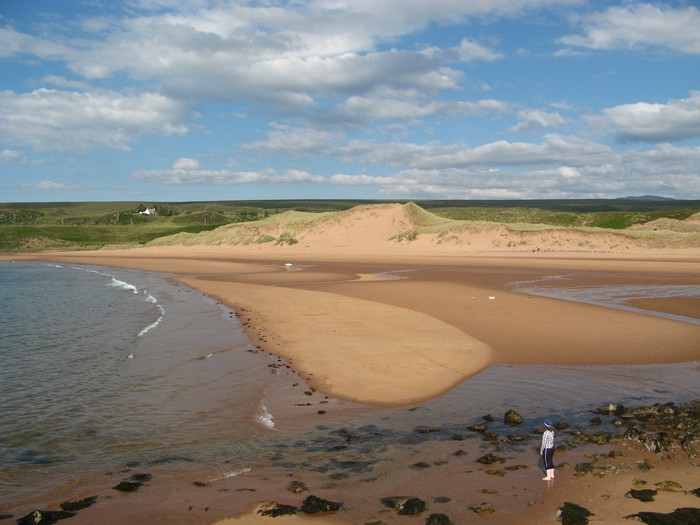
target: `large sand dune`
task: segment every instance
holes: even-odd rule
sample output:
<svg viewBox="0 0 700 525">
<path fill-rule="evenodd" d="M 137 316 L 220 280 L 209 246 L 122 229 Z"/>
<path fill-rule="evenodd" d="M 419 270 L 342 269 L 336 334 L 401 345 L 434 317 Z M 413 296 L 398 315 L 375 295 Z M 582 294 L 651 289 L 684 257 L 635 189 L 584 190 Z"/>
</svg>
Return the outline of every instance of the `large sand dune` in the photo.
<svg viewBox="0 0 700 525">
<path fill-rule="evenodd" d="M 152 241 L 151 246 L 201 245 L 208 246 L 235 245 L 246 251 L 258 251 L 263 248 L 285 248 L 286 252 L 299 253 L 401 253 L 405 254 L 440 253 L 452 255 L 479 252 L 520 252 L 535 251 L 558 252 L 587 252 L 628 253 L 643 250 L 700 250 L 700 220 L 696 215 L 684 221 L 665 219 L 625 230 L 612 230 L 597 228 L 567 228 L 527 224 L 506 224 L 487 222 L 459 221 L 441 218 L 413 204 L 360 205 L 347 211 L 325 213 L 285 212 L 262 221 L 222 226 L 214 230 L 197 234 L 182 233 Z"/>
</svg>

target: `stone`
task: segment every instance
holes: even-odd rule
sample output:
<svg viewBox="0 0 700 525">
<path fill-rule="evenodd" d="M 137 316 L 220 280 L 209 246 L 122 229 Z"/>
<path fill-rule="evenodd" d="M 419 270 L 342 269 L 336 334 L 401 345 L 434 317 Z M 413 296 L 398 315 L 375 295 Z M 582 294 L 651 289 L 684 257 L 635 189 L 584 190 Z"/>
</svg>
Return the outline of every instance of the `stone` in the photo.
<svg viewBox="0 0 700 525">
<path fill-rule="evenodd" d="M 449 517 L 444 514 L 438 514 L 431 514 L 426 518 L 425 525 L 450 525 L 451 523 Z"/>
<path fill-rule="evenodd" d="M 304 501 L 301 507 L 301 511 L 307 514 L 312 514 L 320 512 L 331 512 L 338 511 L 343 506 L 343 502 L 336 502 L 319 498 L 310 494 Z"/>
<path fill-rule="evenodd" d="M 505 459 L 494 455 L 493 453 L 488 453 L 476 459 L 476 461 L 482 464 L 490 465 L 496 463 L 504 463 Z"/>
<path fill-rule="evenodd" d="M 77 513 L 65 511 L 46 511 L 36 510 L 17 520 L 17 525 L 50 525 L 55 523 L 60 520 L 69 518 L 74 516 Z"/>
<path fill-rule="evenodd" d="M 565 502 L 564 504 L 557 513 L 557 519 L 561 521 L 563 525 L 588 525 L 588 517 L 593 515 L 589 510 L 571 502 Z"/>
<path fill-rule="evenodd" d="M 653 489 L 632 489 L 626 493 L 625 497 L 637 499 L 643 502 L 649 502 L 654 501 L 654 496 L 657 496 L 657 491 Z"/>
<path fill-rule="evenodd" d="M 668 480 L 667 481 L 659 482 L 655 483 L 657 490 L 669 492 L 674 492 L 682 490 L 682 486 L 680 483 Z"/>
<path fill-rule="evenodd" d="M 493 505 L 487 502 L 483 502 L 479 504 L 468 505 L 468 509 L 478 514 L 489 514 L 495 512 Z"/>
<path fill-rule="evenodd" d="M 631 519 L 645 523 L 648 525 L 695 525 L 700 523 L 700 508 L 679 508 L 668 514 L 653 512 L 640 512 L 636 514 L 625 516 L 626 519 Z"/>
<path fill-rule="evenodd" d="M 426 506 L 425 502 L 416 497 L 397 496 L 393 497 L 385 497 L 380 500 L 385 506 L 396 509 L 398 510 L 398 514 L 403 515 L 412 515 L 419 514 L 425 510 Z"/>
<path fill-rule="evenodd" d="M 65 502 L 60 505 L 60 507 L 63 511 L 74 512 L 87 508 L 94 504 L 97 500 L 97 496 L 91 496 L 78 501 L 70 502 Z"/>
<path fill-rule="evenodd" d="M 296 514 L 298 510 L 297 507 L 291 505 L 281 504 L 274 502 L 264 502 L 260 504 L 257 513 L 263 516 L 274 517 L 292 515 Z"/>
<path fill-rule="evenodd" d="M 136 492 L 143 484 L 140 482 L 122 481 L 112 489 L 124 492 Z"/>
<path fill-rule="evenodd" d="M 300 481 L 294 480 L 289 483 L 287 487 L 287 491 L 294 493 L 300 493 L 308 490 L 307 486 L 302 482 Z"/>
<path fill-rule="evenodd" d="M 510 409 L 505 413 L 504 418 L 504 424 L 511 426 L 516 426 L 522 424 L 523 418 L 519 413 L 512 409 Z"/>
<path fill-rule="evenodd" d="M 594 466 L 592 462 L 584 462 L 576 464 L 574 469 L 576 473 L 581 474 L 585 474 L 590 473 L 594 470 L 593 469 Z"/>
</svg>

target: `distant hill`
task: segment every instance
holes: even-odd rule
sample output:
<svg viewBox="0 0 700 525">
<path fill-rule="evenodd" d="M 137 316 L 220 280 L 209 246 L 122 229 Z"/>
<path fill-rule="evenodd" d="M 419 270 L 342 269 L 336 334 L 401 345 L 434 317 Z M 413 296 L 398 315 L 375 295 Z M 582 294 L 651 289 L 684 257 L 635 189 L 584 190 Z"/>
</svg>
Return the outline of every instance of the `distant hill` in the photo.
<svg viewBox="0 0 700 525">
<path fill-rule="evenodd" d="M 643 200 L 650 201 L 648 200 L 655 201 L 673 201 L 677 199 L 665 197 L 652 195 L 644 195 L 642 196 L 629 196 L 621 198 L 623 200 Z"/>
</svg>

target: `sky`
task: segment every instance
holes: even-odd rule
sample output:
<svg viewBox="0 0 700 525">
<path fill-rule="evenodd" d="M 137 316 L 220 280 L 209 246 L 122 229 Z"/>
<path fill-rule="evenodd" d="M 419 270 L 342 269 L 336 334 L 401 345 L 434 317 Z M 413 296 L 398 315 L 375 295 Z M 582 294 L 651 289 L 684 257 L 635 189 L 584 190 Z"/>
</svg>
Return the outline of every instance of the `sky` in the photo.
<svg viewBox="0 0 700 525">
<path fill-rule="evenodd" d="M 0 0 L 0 202 L 109 201 L 163 202 L 277 199 L 541 199 L 608 198 L 651 195 L 680 199 L 700 199 L 700 3 L 696 0 L 656 3 L 637 1 L 517 0 Z"/>
</svg>

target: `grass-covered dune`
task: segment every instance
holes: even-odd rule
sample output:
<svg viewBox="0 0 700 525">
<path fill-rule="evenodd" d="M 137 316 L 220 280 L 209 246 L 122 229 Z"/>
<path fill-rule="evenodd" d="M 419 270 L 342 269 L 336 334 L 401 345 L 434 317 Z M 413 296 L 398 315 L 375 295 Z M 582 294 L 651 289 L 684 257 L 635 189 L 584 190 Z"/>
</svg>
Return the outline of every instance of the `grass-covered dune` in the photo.
<svg viewBox="0 0 700 525">
<path fill-rule="evenodd" d="M 131 202 L 0 203 L 0 252 L 11 252 L 67 249 L 98 249 L 106 246 L 145 244 L 161 239 L 165 242 L 200 243 L 207 237 L 200 233 L 212 231 L 209 242 L 241 244 L 261 243 L 296 244 L 301 231 L 311 228 L 320 220 L 337 220 L 336 214 L 361 206 L 390 203 L 386 201 L 350 200 L 276 200 L 272 201 L 231 201 L 167 203 Z M 632 236 L 658 236 L 660 231 L 671 231 L 693 237 L 697 223 L 692 217 L 700 211 L 700 201 L 685 201 L 665 199 L 605 199 L 597 200 L 460 201 L 416 201 L 410 208 L 417 223 L 400 231 L 387 232 L 387 238 L 400 242 L 414 241 L 421 234 L 436 234 L 441 242 L 455 241 L 458 230 L 468 227 L 482 229 L 498 224 L 521 237 L 528 236 L 524 232 L 554 228 L 577 229 L 581 232 L 602 230 L 623 231 Z M 236 224 L 244 226 L 235 228 L 219 228 Z M 400 204 L 409 204 L 405 201 L 391 201 Z M 507 241 L 521 243 L 522 239 Z"/>
</svg>

